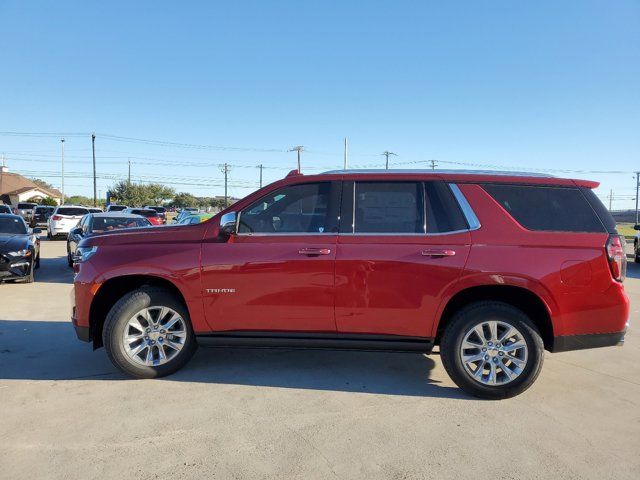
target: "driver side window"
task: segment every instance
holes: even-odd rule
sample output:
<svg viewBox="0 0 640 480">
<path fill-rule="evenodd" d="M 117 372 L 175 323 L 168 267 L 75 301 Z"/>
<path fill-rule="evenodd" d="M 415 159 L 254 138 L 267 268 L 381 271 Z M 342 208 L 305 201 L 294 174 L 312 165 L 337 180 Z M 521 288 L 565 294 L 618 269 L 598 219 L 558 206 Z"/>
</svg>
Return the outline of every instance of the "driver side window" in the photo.
<svg viewBox="0 0 640 480">
<path fill-rule="evenodd" d="M 238 230 L 239 234 L 262 233 L 272 234 L 289 233 L 299 233 L 304 234 L 317 233 L 328 233 L 332 227 L 327 224 L 328 218 L 328 207 L 330 195 L 331 182 L 321 182 L 288 186 L 271 193 L 257 201 L 241 212 Z"/>
</svg>

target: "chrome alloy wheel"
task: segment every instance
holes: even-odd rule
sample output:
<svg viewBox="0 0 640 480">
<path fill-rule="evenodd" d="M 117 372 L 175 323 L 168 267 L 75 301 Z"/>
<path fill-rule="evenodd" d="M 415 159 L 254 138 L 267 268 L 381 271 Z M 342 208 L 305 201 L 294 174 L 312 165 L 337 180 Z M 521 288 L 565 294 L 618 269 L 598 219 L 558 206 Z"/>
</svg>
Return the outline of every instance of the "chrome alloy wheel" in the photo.
<svg viewBox="0 0 640 480">
<path fill-rule="evenodd" d="M 182 349 L 185 343 L 187 335 L 186 322 L 178 313 L 170 308 L 152 306 L 144 309 L 135 314 L 127 323 L 124 330 L 122 339 L 125 352 L 135 363 L 146 366 L 157 366 L 165 364 L 174 358 Z"/>
<path fill-rule="evenodd" d="M 511 382 L 521 375 L 527 363 L 528 351 L 526 342 L 521 332 L 507 323 L 493 320 L 480 323 L 468 330 L 463 339 L 460 349 L 461 360 L 467 373 L 475 380 L 485 385 L 503 385 Z"/>
</svg>

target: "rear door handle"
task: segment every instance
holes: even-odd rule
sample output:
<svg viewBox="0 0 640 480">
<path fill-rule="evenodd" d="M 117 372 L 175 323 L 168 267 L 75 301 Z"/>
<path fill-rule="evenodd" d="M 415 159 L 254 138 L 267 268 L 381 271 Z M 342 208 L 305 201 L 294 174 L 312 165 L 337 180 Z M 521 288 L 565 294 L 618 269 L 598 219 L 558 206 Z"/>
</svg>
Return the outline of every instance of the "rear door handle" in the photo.
<svg viewBox="0 0 640 480">
<path fill-rule="evenodd" d="M 435 258 L 448 257 L 453 256 L 456 254 L 455 250 L 441 249 L 430 249 L 428 250 L 423 250 L 421 253 L 422 256 L 425 256 Z"/>
<path fill-rule="evenodd" d="M 316 256 L 323 255 L 327 255 L 331 254 L 331 249 L 327 248 L 303 248 L 298 251 L 299 255 Z"/>
</svg>

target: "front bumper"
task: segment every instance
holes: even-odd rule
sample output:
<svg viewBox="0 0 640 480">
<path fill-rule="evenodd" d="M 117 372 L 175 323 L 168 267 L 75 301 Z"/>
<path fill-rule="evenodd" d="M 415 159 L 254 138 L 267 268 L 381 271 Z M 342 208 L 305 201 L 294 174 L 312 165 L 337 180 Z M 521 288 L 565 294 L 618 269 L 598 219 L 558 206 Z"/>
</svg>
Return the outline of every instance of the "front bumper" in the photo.
<svg viewBox="0 0 640 480">
<path fill-rule="evenodd" d="M 30 273 L 32 260 L 32 255 L 28 257 L 12 257 L 2 254 L 0 257 L 0 281 L 21 279 L 25 277 Z"/>
</svg>

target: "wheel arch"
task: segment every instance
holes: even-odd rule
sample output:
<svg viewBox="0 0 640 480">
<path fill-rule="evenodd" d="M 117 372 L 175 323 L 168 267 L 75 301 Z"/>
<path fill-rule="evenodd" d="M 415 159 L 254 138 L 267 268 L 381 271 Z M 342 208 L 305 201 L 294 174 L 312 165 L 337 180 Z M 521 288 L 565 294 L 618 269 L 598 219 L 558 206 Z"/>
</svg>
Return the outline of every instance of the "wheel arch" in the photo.
<svg viewBox="0 0 640 480">
<path fill-rule="evenodd" d="M 183 294 L 176 284 L 166 278 L 149 274 L 131 274 L 133 275 L 116 276 L 105 281 L 98 290 L 91 303 L 89 317 L 90 335 L 92 339 L 94 350 L 103 346 L 102 331 L 105 320 L 111 308 L 121 297 L 130 292 L 138 289 L 144 286 L 148 286 L 164 288 L 173 293 L 183 304 L 189 312 L 189 306 Z"/>
<path fill-rule="evenodd" d="M 499 301 L 513 306 L 523 311 L 534 323 L 540 332 L 546 350 L 553 350 L 554 334 L 553 322 L 548 306 L 539 295 L 524 287 L 509 285 L 493 285 L 480 285 L 469 287 L 459 291 L 450 298 L 443 310 L 438 323 L 435 336 L 436 344 L 438 344 L 447 326 L 458 311 L 466 306 L 479 301 Z"/>
</svg>

